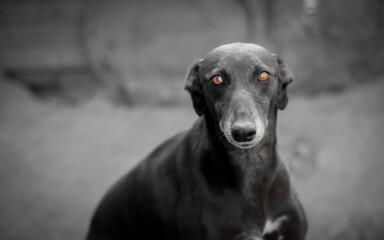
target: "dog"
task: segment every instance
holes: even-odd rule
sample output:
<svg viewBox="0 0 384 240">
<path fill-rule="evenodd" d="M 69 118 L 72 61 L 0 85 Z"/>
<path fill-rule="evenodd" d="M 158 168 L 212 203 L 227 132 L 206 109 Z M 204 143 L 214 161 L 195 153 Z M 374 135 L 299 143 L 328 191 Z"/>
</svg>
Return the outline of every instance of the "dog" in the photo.
<svg viewBox="0 0 384 240">
<path fill-rule="evenodd" d="M 213 50 L 209 54 L 193 63 L 187 72 L 185 88 L 191 95 L 193 106 L 199 117 L 190 130 L 180 133 L 169 139 L 159 146 L 109 190 L 99 205 L 92 219 L 90 229 L 87 236 L 88 240 L 126 239 L 209 240 L 304 240 L 307 230 L 307 222 L 303 208 L 291 185 L 287 169 L 276 153 L 276 131 L 277 111 L 285 108 L 288 101 L 287 86 L 293 79 L 292 73 L 281 58 L 258 45 L 245 43 L 234 43 L 221 46 Z"/>
</svg>

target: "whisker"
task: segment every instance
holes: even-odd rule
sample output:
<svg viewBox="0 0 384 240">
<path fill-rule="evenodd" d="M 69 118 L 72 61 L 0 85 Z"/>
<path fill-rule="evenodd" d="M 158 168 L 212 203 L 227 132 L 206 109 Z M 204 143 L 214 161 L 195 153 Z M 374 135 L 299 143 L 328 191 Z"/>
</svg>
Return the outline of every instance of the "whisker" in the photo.
<svg viewBox="0 0 384 240">
<path fill-rule="evenodd" d="M 225 134 L 223 132 L 219 138 L 220 142 L 224 137 L 225 139 Z"/>
</svg>

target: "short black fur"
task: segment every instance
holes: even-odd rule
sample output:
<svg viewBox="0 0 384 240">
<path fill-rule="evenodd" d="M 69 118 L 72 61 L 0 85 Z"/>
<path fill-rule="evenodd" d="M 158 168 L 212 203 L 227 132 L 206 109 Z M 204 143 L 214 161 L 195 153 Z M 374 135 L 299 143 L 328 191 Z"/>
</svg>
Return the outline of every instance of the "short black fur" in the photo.
<svg viewBox="0 0 384 240">
<path fill-rule="evenodd" d="M 265 240 L 304 240 L 307 229 L 307 224 L 304 211 L 290 182 L 288 173 L 284 164 L 279 158 L 276 149 L 276 132 L 277 110 L 285 108 L 288 102 L 287 87 L 294 77 L 281 58 L 254 44 L 235 43 L 216 48 L 203 59 L 195 61 L 187 72 L 185 89 L 190 93 L 195 111 L 200 117 L 189 130 L 178 134 L 164 142 L 112 187 L 103 198 L 93 217 L 87 239 L 92 240 L 130 239 L 185 240 L 248 240 L 252 239 Z M 227 73 L 225 85 L 215 86 L 211 81 L 212 73 L 217 70 Z M 269 69 L 269 79 L 265 82 L 258 82 L 254 69 Z M 238 127 L 236 134 L 246 134 L 246 129 L 252 128 L 256 135 L 246 138 L 233 138 L 234 126 Z M 240 143 L 237 139 L 243 139 Z"/>
</svg>

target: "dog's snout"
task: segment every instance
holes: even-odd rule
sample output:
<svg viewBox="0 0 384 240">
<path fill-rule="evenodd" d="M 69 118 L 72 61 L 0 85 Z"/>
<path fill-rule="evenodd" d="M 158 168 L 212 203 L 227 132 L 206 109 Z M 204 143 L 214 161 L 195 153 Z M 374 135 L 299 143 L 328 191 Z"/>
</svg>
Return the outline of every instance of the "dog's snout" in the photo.
<svg viewBox="0 0 384 240">
<path fill-rule="evenodd" d="M 231 129 L 231 133 L 233 138 L 236 142 L 248 142 L 252 141 L 255 137 L 256 133 L 256 127 L 252 120 L 246 119 L 239 119 L 241 120 L 236 120 L 232 125 Z"/>
</svg>

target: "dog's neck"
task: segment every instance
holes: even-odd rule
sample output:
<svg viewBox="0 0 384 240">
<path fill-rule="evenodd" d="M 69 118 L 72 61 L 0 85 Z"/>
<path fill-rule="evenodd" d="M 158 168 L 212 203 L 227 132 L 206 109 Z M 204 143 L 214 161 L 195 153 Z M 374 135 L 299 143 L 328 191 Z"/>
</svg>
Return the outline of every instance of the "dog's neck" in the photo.
<svg viewBox="0 0 384 240">
<path fill-rule="evenodd" d="M 277 110 L 275 110 L 269 115 L 267 130 L 263 139 L 255 147 L 247 149 L 241 149 L 236 147 L 229 143 L 223 135 L 216 120 L 208 113 L 204 117 L 205 130 L 206 137 L 211 143 L 206 146 L 213 146 L 212 149 L 205 149 L 209 152 L 213 152 L 214 155 L 206 161 L 213 161 L 205 164 L 211 164 L 221 169 L 225 169 L 225 173 L 214 173 L 210 172 L 206 174 L 217 174 L 218 178 L 226 178 L 229 183 L 236 187 L 241 189 L 243 193 L 253 200 L 255 196 L 266 196 L 267 192 L 274 176 L 277 164 L 276 141 L 276 124 Z M 262 202 L 262 199 L 255 199 Z M 215 171 L 221 171 L 213 168 Z"/>
</svg>

